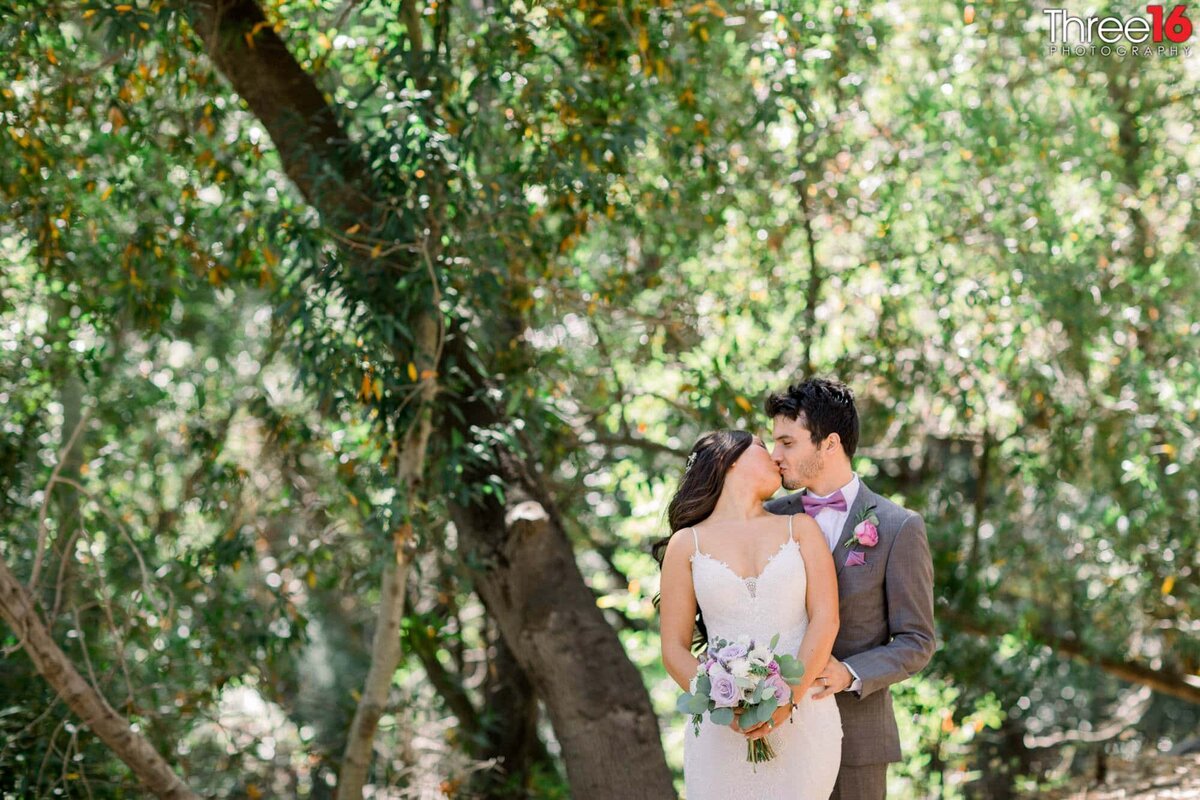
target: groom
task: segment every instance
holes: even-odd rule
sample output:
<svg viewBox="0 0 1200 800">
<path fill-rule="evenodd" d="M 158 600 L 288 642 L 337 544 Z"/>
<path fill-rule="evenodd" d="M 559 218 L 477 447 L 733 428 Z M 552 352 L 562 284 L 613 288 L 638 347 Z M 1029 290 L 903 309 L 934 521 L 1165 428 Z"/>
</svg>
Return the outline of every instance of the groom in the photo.
<svg viewBox="0 0 1200 800">
<path fill-rule="evenodd" d="M 840 628 L 829 663 L 815 683 L 822 688 L 814 698 L 835 694 L 843 724 L 842 765 L 830 800 L 875 800 L 886 797 L 887 764 L 901 759 L 899 736 L 888 686 L 906 679 L 926 666 L 935 650 L 931 559 L 923 518 L 874 493 L 852 470 L 851 461 L 859 441 L 859 419 L 851 390 L 839 381 L 810 378 L 766 398 L 765 411 L 773 421 L 773 458 L 780 470 L 783 486 L 794 493 L 769 501 L 764 508 L 775 514 L 809 513 L 819 525 L 832 551 L 838 577 Z M 864 520 L 876 520 L 874 535 L 870 525 L 857 526 Z"/>
</svg>

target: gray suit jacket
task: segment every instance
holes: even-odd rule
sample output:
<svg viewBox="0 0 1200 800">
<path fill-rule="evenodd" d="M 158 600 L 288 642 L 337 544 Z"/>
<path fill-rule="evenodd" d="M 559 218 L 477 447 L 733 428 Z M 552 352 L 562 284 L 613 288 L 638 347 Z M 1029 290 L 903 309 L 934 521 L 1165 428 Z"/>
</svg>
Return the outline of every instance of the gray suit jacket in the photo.
<svg viewBox="0 0 1200 800">
<path fill-rule="evenodd" d="M 863 481 L 852 506 L 833 554 L 838 578 L 840 629 L 833 648 L 833 656 L 850 665 L 862 680 L 861 695 L 846 690 L 835 695 L 843 723 L 842 764 L 853 766 L 901 761 L 899 736 L 889 686 L 911 676 L 925 667 L 936 649 L 933 615 L 933 572 L 925 525 L 920 515 L 905 509 L 871 491 Z M 873 505 L 879 520 L 879 543 L 873 547 L 845 547 L 863 510 Z M 775 514 L 803 513 L 802 491 L 769 501 L 764 508 Z M 851 549 L 861 551 L 867 562 L 861 566 L 845 566 Z"/>
</svg>

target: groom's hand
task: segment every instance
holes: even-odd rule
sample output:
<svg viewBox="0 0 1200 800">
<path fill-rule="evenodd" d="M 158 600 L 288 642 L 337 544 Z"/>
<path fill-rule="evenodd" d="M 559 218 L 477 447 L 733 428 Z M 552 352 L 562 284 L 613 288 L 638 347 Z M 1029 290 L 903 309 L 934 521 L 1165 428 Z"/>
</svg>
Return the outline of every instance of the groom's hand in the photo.
<svg viewBox="0 0 1200 800">
<path fill-rule="evenodd" d="M 823 698 L 847 689 L 853 681 L 852 675 L 844 664 L 831 656 L 825 668 L 817 678 L 815 684 L 819 689 L 818 693 L 812 696 L 814 700 Z"/>
</svg>

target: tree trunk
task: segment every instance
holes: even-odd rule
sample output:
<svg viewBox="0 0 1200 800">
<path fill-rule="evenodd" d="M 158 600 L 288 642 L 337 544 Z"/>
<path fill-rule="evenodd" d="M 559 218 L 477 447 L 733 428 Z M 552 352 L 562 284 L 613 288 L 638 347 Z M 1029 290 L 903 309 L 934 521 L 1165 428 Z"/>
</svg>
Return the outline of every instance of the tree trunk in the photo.
<svg viewBox="0 0 1200 800">
<path fill-rule="evenodd" d="M 495 657 L 488 663 L 488 678 L 485 684 L 485 710 L 483 715 L 484 741 L 480 755 L 482 759 L 497 759 L 497 770 L 475 774 L 471 788 L 474 796 L 526 798 L 534 768 L 539 765 L 552 772 L 556 770 L 554 763 L 538 736 L 537 725 L 539 710 L 534 688 L 503 636 L 497 631 L 494 637 Z"/>
<path fill-rule="evenodd" d="M 490 617 L 484 633 L 490 657 L 485 668 L 482 710 L 477 710 L 464 685 L 462 672 L 448 670 L 438 659 L 440 639 L 427 631 L 424 619 L 417 615 L 416 622 L 407 628 L 404 642 L 423 665 L 428 680 L 458 721 L 457 741 L 469 743 L 469 756 L 478 761 L 496 760 L 497 768 L 472 772 L 466 796 L 496 798 L 524 798 L 529 796 L 530 782 L 537 767 L 547 774 L 557 774 L 557 765 L 538 736 L 537 727 L 539 709 L 533 686 Z M 429 613 L 432 620 L 440 620 L 446 608 L 441 606 Z M 410 590 L 406 615 L 412 613 L 414 597 Z"/>
<path fill-rule="evenodd" d="M 38 671 L 85 725 L 91 730 L 128 766 L 151 793 L 158 797 L 173 800 L 199 800 L 199 796 L 193 793 L 145 738 L 135 731 L 83 677 L 53 640 L 48 630 L 36 613 L 30 596 L 11 571 L 4 559 L 0 558 L 0 615 L 13 629 Z"/>
<path fill-rule="evenodd" d="M 585 584 L 562 526 L 553 517 L 539 483 L 501 452 L 507 506 L 488 496 L 476 504 L 451 506 L 465 554 L 486 555 L 491 563 L 472 570 L 480 595 L 497 620 L 508 645 L 545 702 L 563 749 L 574 797 L 675 797 L 671 774 L 665 762 L 655 716 L 642 680 Z M 344 231 L 348 222 L 382 230 L 383 211 L 371 202 L 380 195 L 314 81 L 294 59 L 253 0 L 189 0 L 189 17 L 213 60 L 270 133 L 289 176 L 327 223 Z M 499 414 L 461 397 L 454 400 L 466 419 L 460 431 L 473 440 L 470 423 L 486 428 L 499 422 Z M 459 340 L 447 358 L 466 374 L 477 392 L 487 386 L 485 376 L 473 374 L 467 344 Z M 462 476 L 473 485 L 483 485 L 491 472 L 484 464 Z M 351 264 L 363 255 L 347 245 L 345 253 Z"/>
<path fill-rule="evenodd" d="M 373 639 L 371 662 L 365 686 L 349 732 L 338 782 L 337 800 L 359 800 L 372 762 L 373 742 L 380 717 L 386 708 L 393 676 L 400 662 L 400 631 L 406 596 L 406 583 L 412 556 L 412 524 L 407 520 L 393 533 L 391 556 L 383 571 L 379 612 Z M 403 437 L 397 460 L 397 479 L 407 497 L 407 508 L 412 509 L 422 479 L 428 442 L 432 427 L 432 403 L 438 387 L 433 378 L 425 378 L 419 387 L 417 419 Z M 439 325 L 431 315 L 425 314 L 417 321 L 416 334 L 418 353 L 416 360 L 422 376 L 436 369 L 440 339 Z"/>
<path fill-rule="evenodd" d="M 374 737 L 380 717 L 386 708 L 393 676 L 400 659 L 400 629 L 406 582 L 410 563 L 408 546 L 412 533 L 411 525 L 406 523 L 393 534 L 392 559 L 384 566 L 379 612 L 373 639 L 371 662 L 365 685 L 347 738 L 336 795 L 339 800 L 356 800 L 362 797 L 362 792 L 372 760 Z"/>
<path fill-rule="evenodd" d="M 522 466 L 506 453 L 499 453 L 508 503 L 486 499 L 470 506 L 452 505 L 452 515 L 468 562 L 482 565 L 473 572 L 477 588 L 517 659 L 546 705 L 565 760 L 574 799 L 621 797 L 675 798 L 673 780 L 662 753 L 659 728 L 639 673 L 626 656 L 615 633 L 600 612 L 578 569 L 572 549 L 548 501 L 537 494 Z"/>
</svg>

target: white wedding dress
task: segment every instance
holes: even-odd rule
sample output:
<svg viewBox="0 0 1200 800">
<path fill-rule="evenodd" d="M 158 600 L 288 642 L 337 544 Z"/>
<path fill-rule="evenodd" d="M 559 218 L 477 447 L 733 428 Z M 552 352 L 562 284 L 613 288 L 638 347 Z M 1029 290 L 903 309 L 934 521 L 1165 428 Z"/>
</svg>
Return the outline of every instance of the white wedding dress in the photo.
<svg viewBox="0 0 1200 800">
<path fill-rule="evenodd" d="M 747 739 L 727 726 L 714 725 L 705 714 L 698 737 L 694 734 L 691 718 L 685 715 L 685 800 L 828 800 L 839 772 L 843 734 L 838 706 L 833 695 L 817 701 L 811 697 L 820 690 L 814 686 L 798 703 L 791 723 L 784 721 L 768 735 L 776 757 L 756 766 L 746 761 Z M 777 632 L 781 636 L 775 651 L 797 655 L 808 624 L 806 601 L 807 577 L 799 543 L 791 537 L 791 522 L 789 518 L 789 537 L 755 578 L 741 578 L 728 565 L 702 552 L 695 529 L 696 551 L 691 557 L 694 590 L 710 639 L 721 637 L 732 641 L 744 634 L 765 645 Z"/>
</svg>

